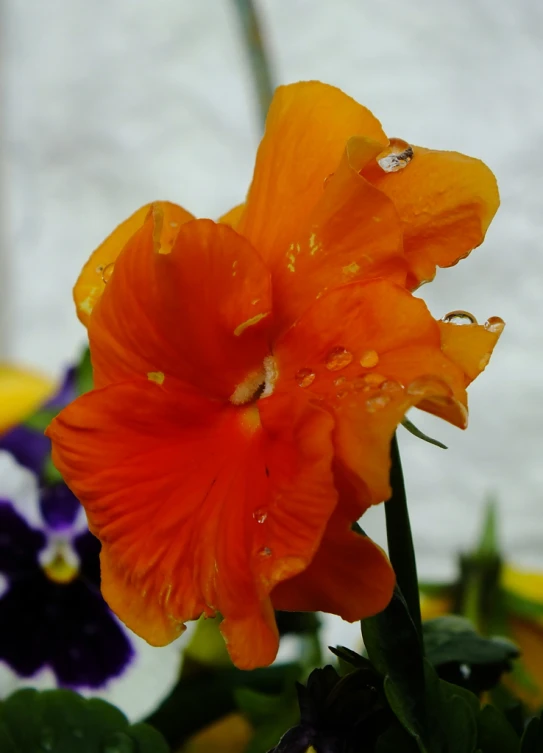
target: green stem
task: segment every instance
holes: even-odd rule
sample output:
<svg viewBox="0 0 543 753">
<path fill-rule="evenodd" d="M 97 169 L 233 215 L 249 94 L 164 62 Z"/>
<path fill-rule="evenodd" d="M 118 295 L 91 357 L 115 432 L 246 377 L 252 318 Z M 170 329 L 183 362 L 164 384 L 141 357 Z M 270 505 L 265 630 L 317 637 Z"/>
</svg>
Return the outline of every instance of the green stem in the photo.
<svg viewBox="0 0 543 753">
<path fill-rule="evenodd" d="M 415 555 L 410 524 L 404 480 L 398 444 L 395 434 L 391 444 L 391 466 L 390 481 L 393 494 L 385 504 L 385 510 L 388 548 L 390 560 L 396 574 L 397 583 L 402 593 L 419 635 L 422 635 L 420 603 Z"/>
<path fill-rule="evenodd" d="M 257 13 L 254 5 L 253 0 L 233 0 L 237 9 L 242 28 L 243 37 L 249 57 L 251 70 L 258 100 L 261 119 L 264 126 L 269 107 L 273 94 L 274 87 L 271 76 L 269 59 L 265 47 Z"/>
</svg>

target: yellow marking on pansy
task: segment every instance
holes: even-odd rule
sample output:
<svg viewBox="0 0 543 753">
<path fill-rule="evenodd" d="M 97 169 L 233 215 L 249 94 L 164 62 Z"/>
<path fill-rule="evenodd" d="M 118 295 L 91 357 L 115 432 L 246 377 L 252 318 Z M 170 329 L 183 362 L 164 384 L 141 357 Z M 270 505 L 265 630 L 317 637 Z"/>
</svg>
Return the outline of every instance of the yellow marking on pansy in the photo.
<svg viewBox="0 0 543 753">
<path fill-rule="evenodd" d="M 74 580 L 78 574 L 79 570 L 78 566 L 68 562 L 63 555 L 61 550 L 59 550 L 50 562 L 43 566 L 43 569 L 48 579 L 56 583 L 65 584 Z"/>
<path fill-rule="evenodd" d="M 343 274 L 349 276 L 353 276 L 358 273 L 359 269 L 360 271 L 360 266 L 354 261 L 350 263 L 350 264 L 343 267 L 342 270 Z"/>
<path fill-rule="evenodd" d="M 164 373 L 162 372 L 148 372 L 147 374 L 147 378 L 151 381 L 157 383 L 158 385 L 162 385 L 164 383 L 165 377 Z"/>
<path fill-rule="evenodd" d="M 236 276 L 237 272 L 236 268 L 237 266 L 238 262 L 236 259 L 232 264 L 232 276 Z"/>
<path fill-rule="evenodd" d="M 317 237 L 314 231 L 309 238 L 309 243 L 310 255 L 313 256 L 321 249 L 321 243 L 317 241 Z"/>
<path fill-rule="evenodd" d="M 259 410 L 255 402 L 249 405 L 246 409 L 240 411 L 240 421 L 242 429 L 246 434 L 251 435 L 255 433 L 261 426 Z"/>
<path fill-rule="evenodd" d="M 263 319 L 268 316 L 270 312 L 264 312 L 256 315 L 252 317 L 246 321 L 238 325 L 234 330 L 234 336 L 240 336 L 247 328 L 256 324 Z"/>
</svg>

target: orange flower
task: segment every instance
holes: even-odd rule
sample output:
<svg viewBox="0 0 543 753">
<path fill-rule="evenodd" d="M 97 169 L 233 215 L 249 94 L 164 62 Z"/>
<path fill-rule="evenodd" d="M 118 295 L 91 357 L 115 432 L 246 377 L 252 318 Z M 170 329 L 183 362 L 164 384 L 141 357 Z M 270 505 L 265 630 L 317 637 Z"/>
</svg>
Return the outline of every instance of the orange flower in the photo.
<svg viewBox="0 0 543 753">
<path fill-rule="evenodd" d="M 87 510 L 91 530 L 102 540 L 102 589 L 107 602 L 128 626 L 157 646 L 175 639 L 188 619 L 222 613 L 221 628 L 234 662 L 243 669 L 268 664 L 275 658 L 279 639 L 272 608 L 329 611 L 352 621 L 380 611 L 390 600 L 394 577 L 384 553 L 368 539 L 351 532 L 351 525 L 369 505 L 389 498 L 389 440 L 407 410 L 415 405 L 464 428 L 466 421 L 466 386 L 485 366 L 503 325 L 498 319 L 485 326 L 437 322 L 406 287 L 420 280 L 420 270 L 453 263 L 479 242 L 498 202 L 494 179 L 482 163 L 457 155 L 417 150 L 404 171 L 379 174 L 390 147 L 375 117 L 339 90 L 314 82 L 280 88 L 274 97 L 246 204 L 216 222 L 195 219 L 182 208 L 162 201 L 143 208 L 121 225 L 91 257 L 75 287 L 76 310 L 88 327 L 96 389 L 67 407 L 47 430 L 53 441 L 54 461 Z"/>
</svg>

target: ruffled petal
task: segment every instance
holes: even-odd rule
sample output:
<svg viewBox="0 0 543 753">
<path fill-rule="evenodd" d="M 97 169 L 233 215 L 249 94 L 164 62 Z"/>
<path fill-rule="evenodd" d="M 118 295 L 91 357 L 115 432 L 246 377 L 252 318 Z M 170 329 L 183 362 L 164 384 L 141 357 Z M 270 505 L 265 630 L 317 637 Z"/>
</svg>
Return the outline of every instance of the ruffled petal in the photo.
<svg viewBox="0 0 543 753">
<path fill-rule="evenodd" d="M 195 220 L 177 227 L 175 237 L 164 239 L 161 235 L 165 217 L 160 204 L 154 206 L 143 227 L 135 234 L 119 257 L 105 291 L 95 308 L 89 327 L 90 346 L 96 387 L 142 376 L 161 383 L 173 377 L 192 383 L 214 396 L 227 400 L 252 373 L 256 378 L 269 351 L 266 328 L 271 310 L 271 288 L 268 270 L 250 244 L 229 227 L 206 220 Z"/>
<path fill-rule="evenodd" d="M 274 608 L 289 611 L 321 611 L 338 615 L 350 622 L 371 616 L 383 610 L 390 601 L 395 583 L 394 572 L 384 552 L 370 539 L 352 532 L 349 521 L 339 514 L 332 517 L 315 558 L 305 571 L 291 579 L 280 583 L 271 594 Z"/>
<path fill-rule="evenodd" d="M 84 267 L 76 283 L 73 293 L 77 316 L 84 325 L 88 326 L 89 318 L 94 306 L 104 290 L 114 263 L 122 250 L 135 233 L 142 227 L 152 206 L 148 204 L 138 210 L 114 230 L 108 237 L 91 255 Z M 192 219 L 192 215 L 182 208 L 169 202 L 160 202 L 166 219 L 165 228 L 169 230 L 170 234 L 180 225 Z"/>
<path fill-rule="evenodd" d="M 278 374 L 276 391 L 300 391 L 325 405 L 336 419 L 335 443 L 337 460 L 363 480 L 374 503 L 389 497 L 390 439 L 408 409 L 415 405 L 442 416 L 456 425 L 465 426 L 466 416 L 465 374 L 441 352 L 440 328 L 428 311 L 423 301 L 414 297 L 404 289 L 387 281 L 354 282 L 329 292 L 313 305 L 274 345 Z"/>
<path fill-rule="evenodd" d="M 437 267 L 449 267 L 468 255 L 470 251 L 482 243 L 487 229 L 499 206 L 499 195 L 495 176 L 482 161 L 454 152 L 429 150 L 421 147 L 413 147 L 413 158 L 404 168 L 393 172 L 385 172 L 375 163 L 363 171 L 364 175 L 393 201 L 403 224 L 405 253 L 410 267 L 408 284 L 411 289 L 434 278 Z"/>
<path fill-rule="evenodd" d="M 462 325 L 442 321 L 438 322 L 441 336 L 442 350 L 446 357 L 458 366 L 464 372 L 467 385 L 473 381 L 487 366 L 495 346 L 505 326 L 504 321 L 497 317 L 491 317 L 485 325 L 472 324 Z"/>
<path fill-rule="evenodd" d="M 352 281 L 384 277 L 404 286 L 407 272 L 407 266 L 402 245 L 402 230 L 399 218 L 392 202 L 381 192 L 377 190 L 359 174 L 362 166 L 374 158 L 382 149 L 382 144 L 363 138 L 351 138 L 335 171 L 329 178 L 319 200 L 288 246 L 270 260 L 274 290 L 274 331 L 282 331 L 295 320 L 318 298 L 328 290 Z"/>
<path fill-rule="evenodd" d="M 258 151 L 253 178 L 244 212 L 237 229 L 251 241 L 268 265 L 277 254 L 283 256 L 291 243 L 297 239 L 300 226 L 305 224 L 317 201 L 321 198 L 325 179 L 336 170 L 348 140 L 352 136 L 364 136 L 385 146 L 388 142 L 377 119 L 367 110 L 337 88 L 313 81 L 280 87 L 276 90 L 268 114 L 265 133 Z"/>
<path fill-rule="evenodd" d="M 332 471 L 332 418 L 328 413 L 301 400 L 271 397 L 239 409 L 212 401 L 193 388 L 172 379 L 161 385 L 146 381 L 114 385 L 82 396 L 56 418 L 48 430 L 53 442 L 53 460 L 87 510 L 90 528 L 102 541 L 102 590 L 110 606 L 129 627 L 156 646 L 175 639 L 186 620 L 219 612 L 225 617 L 221 625 L 234 661 L 244 669 L 272 662 L 279 642 L 268 597 L 275 584 L 303 570 L 312 559 L 337 500 Z"/>
</svg>

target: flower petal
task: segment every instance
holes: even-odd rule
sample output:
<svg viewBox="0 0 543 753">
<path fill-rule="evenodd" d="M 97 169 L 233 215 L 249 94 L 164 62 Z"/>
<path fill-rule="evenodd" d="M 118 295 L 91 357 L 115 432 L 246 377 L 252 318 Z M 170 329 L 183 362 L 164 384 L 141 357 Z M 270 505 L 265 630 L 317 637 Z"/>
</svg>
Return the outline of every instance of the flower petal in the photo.
<svg viewBox="0 0 543 753">
<path fill-rule="evenodd" d="M 279 250 L 270 261 L 274 291 L 274 331 L 282 331 L 295 320 L 319 297 L 327 290 L 357 280 L 385 277 L 401 285 L 405 283 L 407 268 L 402 242 L 402 227 L 393 204 L 382 192 L 377 190 L 359 174 L 363 165 L 374 158 L 383 149 L 379 143 L 363 138 L 350 139 L 335 173 L 329 177 L 318 201 L 288 247 Z"/>
<path fill-rule="evenodd" d="M 269 350 L 266 329 L 271 309 L 271 294 L 269 273 L 250 244 L 229 227 L 206 220 L 195 220 L 180 226 L 176 238 L 165 246 L 157 240 L 162 222 L 162 206 L 157 204 L 140 231 L 133 237 L 119 257 L 106 290 L 95 309 L 89 327 L 90 346 L 96 387 L 141 376 L 161 382 L 174 377 L 193 383 L 214 396 L 228 399 L 252 372 L 257 375 Z"/>
<path fill-rule="evenodd" d="M 219 218 L 218 223 L 226 224 L 236 229 L 243 214 L 245 208 L 245 204 L 243 203 L 234 207 L 226 213 Z"/>
<path fill-rule="evenodd" d="M 138 210 L 116 228 L 108 237 L 91 255 L 84 267 L 76 283 L 73 293 L 77 316 L 84 325 L 88 326 L 90 314 L 105 288 L 109 272 L 120 253 L 132 237 L 144 224 L 152 205 L 148 204 Z M 174 228 L 192 219 L 192 215 L 182 208 L 169 202 L 160 202 L 166 219 L 165 228 Z"/>
<path fill-rule="evenodd" d="M 464 373 L 441 352 L 440 329 L 423 302 L 402 288 L 387 281 L 354 282 L 331 291 L 314 304 L 276 343 L 274 349 L 278 374 L 276 392 L 301 391 L 324 404 L 333 412 L 336 421 L 335 442 L 337 459 L 366 483 L 374 503 L 389 497 L 389 451 L 392 434 L 408 409 L 415 404 L 461 426 L 465 426 L 466 402 Z"/>
<path fill-rule="evenodd" d="M 372 540 L 351 530 L 350 523 L 339 514 L 335 514 L 330 521 L 318 551 L 310 566 L 302 573 L 277 585 L 272 594 L 272 603 L 277 610 L 320 611 L 336 614 L 351 622 L 371 616 L 383 610 L 390 601 L 395 583 L 395 575 L 385 554 Z"/>
<path fill-rule="evenodd" d="M 486 165 L 479 160 L 454 152 L 429 150 L 421 147 L 413 147 L 414 156 L 404 169 L 393 172 L 385 172 L 376 164 L 362 172 L 374 185 L 392 199 L 403 223 L 405 252 L 410 266 L 409 286 L 413 288 L 434 278 L 437 266 L 447 267 L 455 264 L 483 241 L 486 231 L 499 205 L 499 196 L 495 177 Z"/>
<path fill-rule="evenodd" d="M 268 597 L 276 583 L 301 571 L 311 561 L 337 500 L 331 470 L 333 421 L 328 413 L 301 400 L 271 397 L 242 408 L 211 401 L 193 388 L 172 379 L 161 386 L 148 381 L 119 384 L 83 395 L 56 418 L 48 430 L 53 442 L 53 460 L 87 510 L 90 528 L 102 541 L 102 590 L 110 606 L 129 627 L 156 646 L 175 639 L 184 621 L 219 612 L 225 617 L 221 629 L 228 640 L 230 653 L 240 667 L 248 668 L 272 662 L 279 644 Z"/>
<path fill-rule="evenodd" d="M 47 378 L 37 373 L 0 363 L 0 432 L 1 434 L 25 419 L 54 393 L 54 382 Z"/>
<path fill-rule="evenodd" d="M 367 110 L 337 88 L 313 81 L 279 87 L 276 91 L 269 109 L 265 133 L 258 151 L 253 179 L 244 212 L 237 229 L 252 242 L 268 265 L 276 255 L 284 255 L 291 242 L 296 240 L 299 230 L 322 195 L 324 181 L 337 167 L 348 140 L 352 136 L 360 135 L 386 145 L 388 141 L 377 119 Z"/>
<path fill-rule="evenodd" d="M 461 326 L 448 322 L 437 322 L 440 329 L 443 353 L 464 372 L 467 385 L 473 381 L 487 366 L 494 348 L 505 326 L 502 320 L 497 317 L 492 317 L 485 325 L 471 324 Z"/>
</svg>

